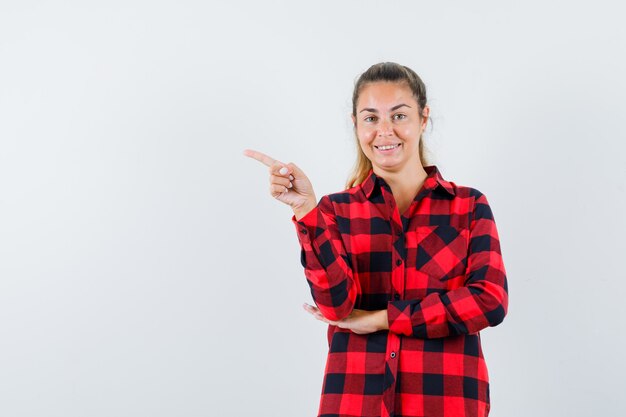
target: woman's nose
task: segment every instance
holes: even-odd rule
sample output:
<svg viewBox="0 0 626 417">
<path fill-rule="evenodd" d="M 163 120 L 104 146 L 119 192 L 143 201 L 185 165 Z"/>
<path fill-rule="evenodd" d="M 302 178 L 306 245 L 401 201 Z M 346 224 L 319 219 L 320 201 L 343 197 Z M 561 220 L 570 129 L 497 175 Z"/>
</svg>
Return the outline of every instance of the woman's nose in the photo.
<svg viewBox="0 0 626 417">
<path fill-rule="evenodd" d="M 379 131 L 378 135 L 381 136 L 386 136 L 390 135 L 392 131 L 392 127 L 390 122 L 386 121 L 384 121 L 379 124 Z"/>
</svg>

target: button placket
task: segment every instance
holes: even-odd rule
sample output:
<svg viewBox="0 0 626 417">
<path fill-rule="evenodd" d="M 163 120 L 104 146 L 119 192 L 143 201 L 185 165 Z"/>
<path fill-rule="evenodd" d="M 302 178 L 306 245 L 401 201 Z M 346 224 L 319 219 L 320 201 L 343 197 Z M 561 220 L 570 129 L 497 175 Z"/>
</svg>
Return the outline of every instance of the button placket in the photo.
<svg viewBox="0 0 626 417">
<path fill-rule="evenodd" d="M 388 218 L 391 228 L 389 236 L 392 244 L 392 252 L 393 256 L 392 261 L 391 291 L 393 299 L 399 299 L 404 290 L 405 268 L 403 265 L 405 254 L 396 246 L 397 242 L 403 240 L 402 234 L 403 230 L 402 218 L 396 207 L 395 201 L 390 189 L 385 188 L 384 196 L 388 213 Z M 389 410 L 393 410 L 395 401 L 395 388 L 397 383 L 398 371 L 398 362 L 395 358 L 400 347 L 400 339 L 399 335 L 393 333 L 389 333 L 387 347 L 387 363 L 390 372 L 389 379 L 390 377 L 389 385 L 383 394 L 383 400 L 381 404 L 381 416 L 390 416 Z"/>
<path fill-rule="evenodd" d="M 392 296 L 392 300 L 399 300 L 402 293 L 404 289 L 405 269 L 400 267 L 407 261 L 404 258 L 406 251 L 401 249 L 400 246 L 405 247 L 406 243 L 403 236 L 403 227 L 394 223 L 393 224 L 393 234 L 395 237 L 394 247 L 395 249 L 395 255 L 397 258 L 395 262 L 397 269 L 395 272 L 397 277 L 393 290 L 394 290 L 394 294 Z"/>
</svg>

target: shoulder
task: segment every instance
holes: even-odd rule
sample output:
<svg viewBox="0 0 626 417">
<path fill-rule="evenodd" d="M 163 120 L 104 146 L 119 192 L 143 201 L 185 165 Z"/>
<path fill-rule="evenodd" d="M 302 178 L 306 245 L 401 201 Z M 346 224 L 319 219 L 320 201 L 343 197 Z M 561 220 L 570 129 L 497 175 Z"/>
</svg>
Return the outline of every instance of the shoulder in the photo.
<svg viewBox="0 0 626 417">
<path fill-rule="evenodd" d="M 452 200 L 457 200 L 454 205 L 460 210 L 469 214 L 471 219 L 486 218 L 493 218 L 493 214 L 487 197 L 484 192 L 476 187 L 465 185 L 461 185 L 451 181 L 449 183 L 454 191 L 455 195 Z"/>
<path fill-rule="evenodd" d="M 486 196 L 482 191 L 477 188 L 472 186 L 459 184 L 453 181 L 448 181 L 448 183 L 451 187 L 454 192 L 456 198 L 471 200 L 472 206 L 476 202 L 486 202 Z"/>
<path fill-rule="evenodd" d="M 479 219 L 493 219 L 493 213 L 489 202 L 485 193 L 476 187 L 468 186 L 461 186 L 455 185 L 457 192 L 457 196 L 467 199 L 468 203 L 468 208 L 472 219 L 476 220 Z"/>
<path fill-rule="evenodd" d="M 363 200 L 362 193 L 360 193 L 360 186 L 358 185 L 351 188 L 344 190 L 324 195 L 319 199 L 318 206 L 324 213 L 342 213 L 351 204 L 360 202 Z"/>
<path fill-rule="evenodd" d="M 331 203 L 335 205 L 344 204 L 348 204 L 360 200 L 361 197 L 359 193 L 360 189 L 360 185 L 358 185 L 351 188 L 344 190 L 328 194 L 323 196 L 320 200 L 321 203 L 323 201 L 327 204 Z"/>
</svg>

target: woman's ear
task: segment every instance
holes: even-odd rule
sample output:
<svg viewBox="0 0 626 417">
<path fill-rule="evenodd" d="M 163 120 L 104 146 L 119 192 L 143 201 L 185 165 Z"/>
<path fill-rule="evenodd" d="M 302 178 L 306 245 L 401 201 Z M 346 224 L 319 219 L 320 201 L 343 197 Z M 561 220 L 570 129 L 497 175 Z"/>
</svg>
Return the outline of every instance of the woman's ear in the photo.
<svg viewBox="0 0 626 417">
<path fill-rule="evenodd" d="M 423 110 L 422 111 L 422 117 L 424 120 L 423 125 L 424 123 L 424 129 L 425 129 L 429 115 L 430 109 L 428 105 L 425 105 Z"/>
<path fill-rule="evenodd" d="M 353 123 L 354 128 L 356 128 L 356 120 L 355 116 L 351 113 L 350 115 Z"/>
</svg>

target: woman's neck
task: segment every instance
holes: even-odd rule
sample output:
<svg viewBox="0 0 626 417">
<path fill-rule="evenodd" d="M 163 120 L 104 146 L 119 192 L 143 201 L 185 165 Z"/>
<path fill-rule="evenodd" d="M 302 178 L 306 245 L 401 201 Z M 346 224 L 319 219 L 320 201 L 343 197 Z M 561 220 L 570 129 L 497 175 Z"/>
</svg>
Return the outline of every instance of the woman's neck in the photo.
<svg viewBox="0 0 626 417">
<path fill-rule="evenodd" d="M 407 166 L 403 169 L 398 171 L 392 171 L 380 170 L 375 167 L 373 168 L 376 175 L 382 177 L 391 189 L 401 214 L 406 210 L 421 188 L 428 175 L 420 163 Z"/>
</svg>

